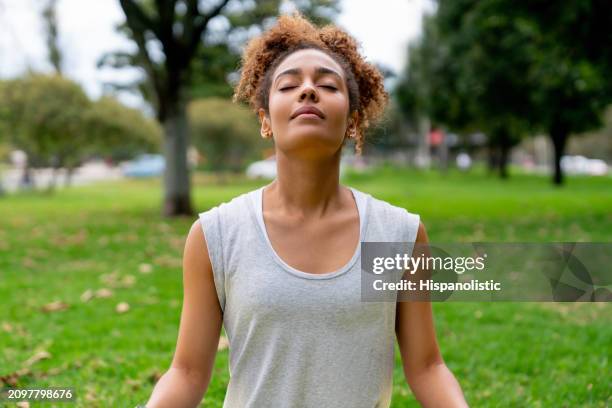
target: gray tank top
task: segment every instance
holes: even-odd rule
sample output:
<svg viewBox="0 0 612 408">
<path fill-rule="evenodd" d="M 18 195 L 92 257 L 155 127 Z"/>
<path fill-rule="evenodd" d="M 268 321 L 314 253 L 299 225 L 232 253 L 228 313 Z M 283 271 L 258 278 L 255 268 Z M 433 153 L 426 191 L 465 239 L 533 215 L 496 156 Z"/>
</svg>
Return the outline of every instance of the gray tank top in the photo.
<svg viewBox="0 0 612 408">
<path fill-rule="evenodd" d="M 360 243 L 347 264 L 335 271 L 323 274 L 313 274 L 298 270 L 285 263 L 275 252 L 268 237 L 262 215 L 262 187 L 241 195 L 199 214 L 208 247 L 218 299 L 223 311 L 223 322 L 229 343 L 229 365 L 230 379 L 224 401 L 224 408 L 294 407 L 323 408 L 335 407 L 368 408 L 390 406 L 393 380 L 396 306 L 395 302 L 361 302 Z M 413 246 L 421 217 L 349 186 L 358 207 L 360 222 L 360 242 L 407 242 Z"/>
</svg>

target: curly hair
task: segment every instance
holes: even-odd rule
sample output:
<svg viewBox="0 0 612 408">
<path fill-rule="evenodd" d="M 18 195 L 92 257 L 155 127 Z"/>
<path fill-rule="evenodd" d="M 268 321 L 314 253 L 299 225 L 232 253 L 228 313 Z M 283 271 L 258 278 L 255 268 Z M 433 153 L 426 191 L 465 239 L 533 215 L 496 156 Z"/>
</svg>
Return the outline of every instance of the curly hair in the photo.
<svg viewBox="0 0 612 408">
<path fill-rule="evenodd" d="M 366 132 L 370 125 L 381 119 L 389 97 L 384 88 L 383 77 L 377 68 L 366 61 L 359 52 L 357 41 L 340 28 L 331 24 L 317 28 L 297 11 L 290 15 L 280 15 L 275 25 L 261 35 L 250 40 L 246 46 L 241 61 L 241 77 L 234 90 L 233 102 L 247 102 L 256 113 L 262 107 L 268 114 L 269 93 L 273 72 L 288 55 L 298 50 L 310 48 L 323 51 L 335 60 L 345 71 L 349 93 L 349 113 L 357 111 L 358 119 L 355 149 L 357 154 L 361 154 Z"/>
</svg>

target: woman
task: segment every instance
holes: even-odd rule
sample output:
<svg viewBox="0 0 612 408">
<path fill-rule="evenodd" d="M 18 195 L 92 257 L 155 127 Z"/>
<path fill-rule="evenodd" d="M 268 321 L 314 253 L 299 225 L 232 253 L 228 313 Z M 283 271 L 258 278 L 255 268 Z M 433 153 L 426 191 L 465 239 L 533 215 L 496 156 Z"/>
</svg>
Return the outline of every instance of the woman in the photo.
<svg viewBox="0 0 612 408">
<path fill-rule="evenodd" d="M 236 88 L 234 101 L 248 101 L 260 118 L 262 137 L 274 139 L 278 177 L 266 186 L 244 194 L 200 214 L 187 236 L 184 255 L 184 301 L 176 352 L 170 369 L 159 379 L 147 407 L 197 407 L 210 382 L 222 324 L 228 334 L 230 358 L 230 380 L 223 406 L 229 407 L 388 407 L 391 403 L 395 337 L 399 343 L 406 378 L 417 399 L 426 407 L 467 407 L 457 381 L 445 365 L 438 349 L 430 302 L 362 302 L 360 296 L 360 241 L 428 242 L 425 229 L 418 216 L 355 189 L 339 185 L 339 164 L 344 141 L 352 139 L 360 153 L 366 128 L 381 115 L 387 101 L 381 74 L 358 54 L 356 41 L 333 25 L 318 29 L 298 14 L 280 17 L 276 25 L 248 44 L 243 57 L 241 79 Z"/>
</svg>

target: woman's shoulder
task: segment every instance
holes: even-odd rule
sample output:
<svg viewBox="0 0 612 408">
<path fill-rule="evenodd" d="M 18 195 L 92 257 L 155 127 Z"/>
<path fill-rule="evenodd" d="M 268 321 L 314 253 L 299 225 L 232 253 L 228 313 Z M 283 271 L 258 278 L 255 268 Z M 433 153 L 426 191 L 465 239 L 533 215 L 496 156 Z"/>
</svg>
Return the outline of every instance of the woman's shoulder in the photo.
<svg viewBox="0 0 612 408">
<path fill-rule="evenodd" d="M 221 202 L 199 213 L 200 216 L 206 215 L 223 216 L 236 216 L 245 213 L 248 208 L 253 202 L 254 197 L 257 193 L 258 189 L 245 192 Z"/>
<path fill-rule="evenodd" d="M 368 200 L 368 217 L 369 227 L 374 240 L 386 241 L 401 240 L 414 241 L 421 226 L 420 215 L 400 205 L 398 205 L 370 193 L 361 191 L 351 187 Z M 383 239 L 383 237 L 388 237 L 388 239 Z"/>
<path fill-rule="evenodd" d="M 375 211 L 382 213 L 387 216 L 405 217 L 407 215 L 410 217 L 418 216 L 418 214 L 408 209 L 410 207 L 406 207 L 399 205 L 394 204 L 387 200 L 379 197 L 377 195 L 373 194 L 351 187 L 355 191 L 369 201 L 370 207 Z"/>
<path fill-rule="evenodd" d="M 212 228 L 218 231 L 220 236 L 228 239 L 232 236 L 239 235 L 244 231 L 245 226 L 253 225 L 252 221 L 256 220 L 255 219 L 254 209 L 257 189 L 242 193 L 226 201 L 221 202 L 206 210 L 199 213 L 198 217 L 204 227 Z"/>
</svg>

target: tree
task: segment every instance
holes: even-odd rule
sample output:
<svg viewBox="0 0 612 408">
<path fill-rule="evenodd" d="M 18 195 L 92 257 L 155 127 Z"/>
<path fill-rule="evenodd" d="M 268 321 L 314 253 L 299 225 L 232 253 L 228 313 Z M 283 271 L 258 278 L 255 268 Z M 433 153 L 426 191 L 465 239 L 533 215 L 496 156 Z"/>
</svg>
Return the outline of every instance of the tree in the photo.
<svg viewBox="0 0 612 408">
<path fill-rule="evenodd" d="M 9 144 L 8 146 L 7 136 L 8 132 L 3 123 L 3 119 L 8 111 L 8 107 L 4 104 L 0 104 L 0 196 L 4 196 L 4 190 L 2 172 L 2 163 L 5 157 L 8 156 Z M 6 85 L 6 81 L 0 80 L 0 98 L 4 93 L 4 89 Z"/>
<path fill-rule="evenodd" d="M 193 83 L 193 62 L 202 48 L 211 45 L 210 34 L 214 33 L 211 22 L 216 19 L 226 27 L 220 36 L 227 45 L 235 38 L 246 40 L 250 29 L 261 29 L 265 22 L 270 22 L 279 11 L 280 0 L 261 0 L 252 2 L 244 1 L 230 5 L 228 0 L 220 0 L 216 3 L 194 0 L 157 0 L 153 1 L 119 0 L 126 17 L 126 23 L 122 30 L 137 44 L 137 54 L 121 53 L 105 59 L 113 66 L 122 66 L 129 64 L 143 68 L 147 79 L 136 84 L 146 99 L 151 103 L 164 130 L 164 152 L 166 159 L 164 210 L 165 215 L 192 214 L 190 190 L 190 181 L 186 157 L 189 138 L 186 110 L 189 95 L 188 90 Z M 305 1 L 303 7 L 317 20 L 326 19 L 325 14 L 335 12 L 337 0 Z"/>
<path fill-rule="evenodd" d="M 414 143 L 410 140 L 410 131 L 415 129 L 410 129 L 406 124 L 406 118 L 400 113 L 397 102 L 392 98 L 380 121 L 369 131 L 365 146 L 368 152 L 378 151 L 384 156 L 399 150 L 405 150 L 413 146 Z"/>
<path fill-rule="evenodd" d="M 45 22 L 46 38 L 49 59 L 56 73 L 62 75 L 62 64 L 63 60 L 61 51 L 59 46 L 58 33 L 58 25 L 56 16 L 57 0 L 47 0 L 47 3 L 44 8 L 43 13 L 43 18 Z"/>
<path fill-rule="evenodd" d="M 2 99 L 6 103 L 3 112 L 3 120 L 11 135 L 13 144 L 28 154 L 28 166 L 52 165 L 55 169 L 66 167 L 70 170 L 79 164 L 87 141 L 84 125 L 84 113 L 90 106 L 89 100 L 79 85 L 58 75 L 31 75 L 24 78 L 9 81 L 4 88 Z M 25 168 L 25 173 L 28 174 L 29 168 Z M 55 176 L 50 187 L 54 186 Z"/>
<path fill-rule="evenodd" d="M 536 114 L 531 118 L 535 125 L 548 133 L 554 148 L 553 181 L 555 185 L 562 185 L 564 179 L 560 162 L 570 135 L 580 133 L 597 128 L 602 125 L 605 109 L 612 101 L 612 79 L 610 75 L 612 68 L 612 34 L 609 29 L 612 24 L 612 8 L 609 2 L 602 0 L 595 0 L 575 2 L 564 2 L 554 5 L 542 0 L 536 0 L 527 4 L 513 5 L 516 16 L 526 16 L 536 29 L 533 38 L 537 52 L 532 53 L 532 63 L 528 73 L 530 85 L 530 110 Z"/>
<path fill-rule="evenodd" d="M 156 152 L 160 150 L 162 139 L 161 129 L 155 120 L 145 117 L 140 110 L 126 107 L 114 98 L 106 96 L 94 102 L 85 115 L 85 124 L 88 136 L 88 144 L 87 153 L 91 155 L 103 155 L 117 161 L 128 159 L 138 154 Z"/>
<path fill-rule="evenodd" d="M 262 139 L 259 134 L 259 128 L 256 117 L 245 107 L 236 105 L 229 100 L 220 98 L 205 98 L 191 102 L 188 109 L 194 145 L 198 150 L 204 154 L 206 165 L 210 170 L 221 172 L 226 171 L 231 171 L 235 172 L 244 170 L 248 162 L 261 159 L 262 153 L 265 149 L 270 147 L 270 142 Z"/>
<path fill-rule="evenodd" d="M 54 166 L 54 175 L 60 167 L 66 167 L 69 173 L 88 156 L 100 154 L 117 154 L 130 155 L 138 152 L 155 150 L 159 145 L 161 132 L 156 122 L 143 116 L 140 111 L 123 106 L 113 99 L 106 97 L 94 102 L 90 101 L 78 84 L 58 75 L 33 75 L 0 83 L 0 98 L 3 102 L 0 106 L 0 134 L 8 135 L 12 145 L 26 152 L 28 156 L 28 166 Z M 55 175 L 50 187 L 55 186 Z"/>
<path fill-rule="evenodd" d="M 522 71 L 526 66 L 524 54 L 516 51 L 516 46 L 523 38 L 520 31 L 500 42 L 498 33 L 509 30 L 514 21 L 502 15 L 494 19 L 484 18 L 488 14 L 476 1 L 464 0 L 455 2 L 440 1 L 437 14 L 425 17 L 423 38 L 409 49 L 409 65 L 397 93 L 397 97 L 405 113 L 415 118 L 423 111 L 435 124 L 442 124 L 461 132 L 483 131 L 488 135 L 490 154 L 502 178 L 508 178 L 507 166 L 510 150 L 528 130 L 525 112 L 527 94 L 522 93 Z M 514 63 L 507 63 L 510 58 Z"/>
<path fill-rule="evenodd" d="M 405 89 L 415 86 L 419 89 L 413 96 L 408 89 L 404 94 L 404 104 L 421 106 L 432 118 L 455 128 L 467 125 L 484 130 L 500 148 L 502 175 L 509 148 L 524 135 L 544 131 L 550 135 L 554 150 L 554 183 L 560 185 L 563 180 L 560 162 L 569 135 L 599 126 L 605 106 L 611 102 L 612 82 L 607 74 L 611 70 L 612 36 L 607 29 L 612 23 L 612 13 L 608 4 L 601 0 L 569 2 L 557 6 L 541 0 L 521 4 L 505 0 L 440 0 L 437 12 L 427 23 L 422 43 L 411 50 L 410 71 Z"/>
</svg>

